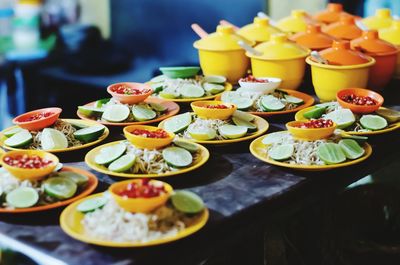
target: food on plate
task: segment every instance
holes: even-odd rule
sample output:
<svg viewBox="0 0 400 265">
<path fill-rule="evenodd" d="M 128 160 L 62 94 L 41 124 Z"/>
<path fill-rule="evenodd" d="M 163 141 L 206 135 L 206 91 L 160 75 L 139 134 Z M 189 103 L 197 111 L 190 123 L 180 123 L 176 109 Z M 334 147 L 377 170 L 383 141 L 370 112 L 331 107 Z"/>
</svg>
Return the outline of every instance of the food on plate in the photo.
<svg viewBox="0 0 400 265">
<path fill-rule="evenodd" d="M 311 120 L 306 122 L 302 122 L 295 125 L 293 126 L 296 127 L 306 129 L 307 129 L 314 128 L 312 129 L 321 128 L 325 128 L 332 127 L 334 124 L 332 120 L 328 119 L 314 119 L 316 120 Z"/>
<path fill-rule="evenodd" d="M 244 82 L 261 83 L 269 83 L 269 80 L 267 79 L 257 78 L 251 75 L 249 75 L 244 78 L 242 78 L 238 81 Z"/>
</svg>

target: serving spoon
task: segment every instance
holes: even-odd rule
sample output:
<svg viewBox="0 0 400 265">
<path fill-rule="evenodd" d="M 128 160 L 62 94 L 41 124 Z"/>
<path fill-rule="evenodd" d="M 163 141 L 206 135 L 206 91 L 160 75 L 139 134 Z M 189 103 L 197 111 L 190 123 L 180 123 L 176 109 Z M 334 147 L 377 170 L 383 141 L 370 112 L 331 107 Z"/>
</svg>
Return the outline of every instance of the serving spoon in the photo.
<svg viewBox="0 0 400 265">
<path fill-rule="evenodd" d="M 204 38 L 208 36 L 208 34 L 201 26 L 196 23 L 192 23 L 194 24 L 191 24 L 191 27 L 194 32 L 201 38 Z"/>
<path fill-rule="evenodd" d="M 239 40 L 238 43 L 238 45 L 242 47 L 243 49 L 252 54 L 256 56 L 260 56 L 264 54 L 263 53 L 259 51 L 258 51 L 252 47 L 242 40 Z"/>
<path fill-rule="evenodd" d="M 267 14 L 261 11 L 257 13 L 257 16 L 261 18 L 268 18 L 269 20 L 269 22 L 271 25 L 276 27 L 277 26 L 277 22 L 269 17 Z"/>
<path fill-rule="evenodd" d="M 318 51 L 312 51 L 311 54 L 310 54 L 313 59 L 317 62 L 323 64 L 329 64 L 329 63 L 326 59 L 322 57 Z"/>
</svg>

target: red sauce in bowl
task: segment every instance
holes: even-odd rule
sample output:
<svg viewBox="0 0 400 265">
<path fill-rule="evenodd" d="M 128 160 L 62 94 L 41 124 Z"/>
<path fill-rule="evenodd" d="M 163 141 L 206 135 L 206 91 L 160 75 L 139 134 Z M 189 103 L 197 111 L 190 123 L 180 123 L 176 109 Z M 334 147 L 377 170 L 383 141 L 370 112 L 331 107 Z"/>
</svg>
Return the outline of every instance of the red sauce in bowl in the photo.
<svg viewBox="0 0 400 265">
<path fill-rule="evenodd" d="M 260 83 L 268 83 L 270 82 L 266 79 L 259 79 L 251 75 L 246 76 L 248 77 L 242 78 L 238 81 L 245 82 Z"/>
<path fill-rule="evenodd" d="M 51 160 L 46 159 L 42 158 L 39 156 L 35 155 L 31 156 L 25 155 L 19 155 L 14 157 L 7 156 L 3 159 L 6 164 L 10 166 L 26 169 L 37 169 L 42 168 L 48 166 L 54 162 Z"/>
<path fill-rule="evenodd" d="M 354 94 L 347 94 L 349 95 L 344 95 L 340 98 L 344 101 L 348 103 L 357 105 L 364 106 L 362 105 L 372 106 L 377 104 L 377 101 L 372 98 L 368 96 L 358 96 Z"/>
<path fill-rule="evenodd" d="M 158 129 L 154 131 L 151 131 L 143 129 L 134 129 L 134 130 L 130 132 L 130 133 L 135 135 L 144 137 L 149 138 L 168 138 L 169 136 L 169 135 L 166 131 L 162 129 Z"/>
<path fill-rule="evenodd" d="M 295 127 L 306 129 L 308 129 L 313 128 L 311 129 L 320 128 L 325 128 L 332 127 L 333 125 L 333 121 L 329 119 L 314 119 L 316 120 L 311 120 L 307 122 L 302 123 Z"/>
<path fill-rule="evenodd" d="M 40 112 L 42 113 L 38 113 L 26 118 L 18 120 L 20 121 L 18 122 L 29 122 L 38 120 L 46 118 L 54 114 L 53 112 Z"/>
<path fill-rule="evenodd" d="M 218 104 L 216 105 L 207 105 L 204 107 L 211 109 L 229 109 L 230 107 L 223 104 Z"/>
<path fill-rule="evenodd" d="M 148 93 L 150 91 L 147 89 L 141 89 L 135 88 L 125 85 L 119 85 L 112 88 L 111 91 L 119 94 L 128 95 L 139 95 Z"/>
<path fill-rule="evenodd" d="M 132 182 L 127 185 L 125 189 L 116 193 L 118 195 L 123 197 L 132 198 L 148 198 L 157 197 L 167 192 L 166 191 L 164 185 L 156 185 L 153 183 L 148 179 L 143 179 L 139 182 Z"/>
</svg>

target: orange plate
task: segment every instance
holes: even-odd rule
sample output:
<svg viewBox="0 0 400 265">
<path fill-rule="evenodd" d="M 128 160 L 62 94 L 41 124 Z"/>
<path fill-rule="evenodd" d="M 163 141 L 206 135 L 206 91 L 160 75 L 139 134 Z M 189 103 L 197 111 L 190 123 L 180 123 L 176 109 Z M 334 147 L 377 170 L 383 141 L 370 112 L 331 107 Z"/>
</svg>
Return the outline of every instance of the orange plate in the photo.
<svg viewBox="0 0 400 265">
<path fill-rule="evenodd" d="M 278 89 L 287 92 L 289 95 L 301 98 L 304 102 L 305 103 L 291 110 L 278 111 L 268 112 L 261 112 L 253 111 L 247 112 L 255 115 L 263 117 L 266 117 L 274 115 L 282 115 L 296 112 L 302 109 L 312 106 L 314 103 L 314 98 L 311 96 L 305 93 L 300 92 L 295 90 L 283 89 Z M 221 95 L 219 95 L 214 99 L 220 101 L 221 99 Z"/>
<path fill-rule="evenodd" d="M 152 97 L 150 97 L 143 101 L 149 103 L 158 103 L 168 108 L 167 112 L 163 115 L 155 119 L 147 121 L 135 122 L 129 122 L 115 123 L 103 121 L 97 121 L 96 119 L 92 119 L 87 117 L 86 116 L 81 114 L 77 110 L 77 116 L 82 119 L 85 120 L 95 121 L 108 126 L 123 126 L 134 125 L 147 124 L 156 123 L 168 118 L 178 113 L 180 109 L 179 105 L 176 103 L 172 101 L 168 101 Z M 92 102 L 85 105 L 86 106 L 93 106 L 95 102 Z"/>
<path fill-rule="evenodd" d="M 78 173 L 86 176 L 89 178 L 86 187 L 77 195 L 67 200 L 61 201 L 46 205 L 27 208 L 15 209 L 10 209 L 0 208 L 0 213 L 21 213 L 36 212 L 48 210 L 60 207 L 65 206 L 85 197 L 92 193 L 96 188 L 98 184 L 98 180 L 95 175 L 85 170 L 73 167 L 64 166 L 61 171 L 69 171 Z"/>
</svg>

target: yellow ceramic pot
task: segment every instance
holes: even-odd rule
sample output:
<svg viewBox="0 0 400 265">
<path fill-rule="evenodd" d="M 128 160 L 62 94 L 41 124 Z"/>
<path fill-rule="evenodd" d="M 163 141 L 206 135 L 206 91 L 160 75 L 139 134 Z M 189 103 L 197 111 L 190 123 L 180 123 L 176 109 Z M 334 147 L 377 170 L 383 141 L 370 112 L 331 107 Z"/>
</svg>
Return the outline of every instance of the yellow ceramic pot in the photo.
<svg viewBox="0 0 400 265">
<path fill-rule="evenodd" d="M 303 10 L 292 10 L 291 15 L 282 19 L 278 21 L 277 26 L 279 29 L 285 32 L 289 33 L 293 33 L 302 32 L 306 31 L 308 23 L 309 24 L 314 24 L 315 22 L 309 14 L 308 14 Z"/>
<path fill-rule="evenodd" d="M 364 19 L 361 21 L 370 29 L 375 29 L 377 30 L 389 27 L 391 26 L 393 18 L 392 18 L 390 9 L 386 8 L 381 8 L 383 9 L 377 9 L 375 15 Z"/>
<path fill-rule="evenodd" d="M 389 42 L 395 45 L 400 49 L 400 20 L 393 20 L 391 26 L 388 28 L 386 28 L 379 30 L 379 36 L 380 38 Z M 400 79 L 400 55 L 398 55 L 397 58 L 396 68 L 394 76 L 394 78 Z"/>
<path fill-rule="evenodd" d="M 251 58 L 252 72 L 254 77 L 273 77 L 282 79 L 282 84 L 279 86 L 284 89 L 297 89 L 301 83 L 305 72 L 305 59 L 310 52 L 310 50 L 295 43 L 288 40 L 286 34 L 275 34 L 271 36 L 271 40 L 256 46 L 255 49 L 261 52 L 261 57 L 250 53 L 245 54 Z"/>
<path fill-rule="evenodd" d="M 248 25 L 244 26 L 237 31 L 237 35 L 238 34 L 249 40 L 256 42 L 258 44 L 269 40 L 271 35 L 276 33 L 280 33 L 282 31 L 278 29 L 278 28 L 271 25 L 268 18 L 264 17 L 255 17 L 253 23 Z"/>
</svg>

